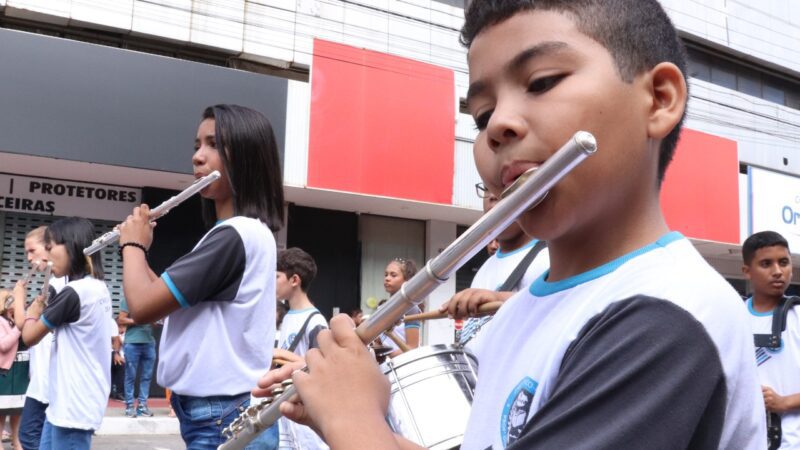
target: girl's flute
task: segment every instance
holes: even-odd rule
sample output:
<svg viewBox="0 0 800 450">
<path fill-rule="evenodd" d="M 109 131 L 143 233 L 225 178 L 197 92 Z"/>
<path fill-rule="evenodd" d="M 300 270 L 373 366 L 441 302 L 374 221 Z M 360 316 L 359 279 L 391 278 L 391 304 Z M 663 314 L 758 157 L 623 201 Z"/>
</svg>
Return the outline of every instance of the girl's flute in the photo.
<svg viewBox="0 0 800 450">
<path fill-rule="evenodd" d="M 24 283 L 28 283 L 32 277 L 34 273 L 38 271 L 41 263 L 39 260 L 36 260 L 32 262 L 31 267 L 23 279 Z"/>
<path fill-rule="evenodd" d="M 504 193 L 502 200 L 438 255 L 427 263 L 424 269 L 402 285 L 400 290 L 393 295 L 386 304 L 356 328 L 356 333 L 366 345 L 390 327 L 410 309 L 418 304 L 439 285 L 444 282 L 459 268 L 520 216 L 540 202 L 551 188 L 581 162 L 596 151 L 596 139 L 589 132 L 579 131 L 528 178 L 517 184 L 513 192 Z M 219 446 L 217 450 L 242 450 L 259 434 L 276 422 L 280 416 L 279 405 L 297 394 L 293 384 L 268 404 L 264 403 L 249 408 L 222 432 L 229 439 Z"/>
<path fill-rule="evenodd" d="M 48 306 L 49 296 L 49 289 L 50 279 L 53 263 L 48 260 L 44 275 L 45 277 L 44 282 L 42 286 L 40 294 L 42 297 L 44 306 Z"/>
<path fill-rule="evenodd" d="M 214 171 L 203 177 L 198 179 L 191 185 L 179 193 L 165 201 L 150 212 L 150 220 L 153 221 L 167 214 L 170 210 L 184 201 L 202 190 L 210 184 L 220 178 L 221 174 L 217 171 Z M 83 250 L 85 256 L 90 256 L 105 247 L 119 240 L 119 230 L 115 229 L 102 235 L 93 241 L 91 245 Z"/>
</svg>

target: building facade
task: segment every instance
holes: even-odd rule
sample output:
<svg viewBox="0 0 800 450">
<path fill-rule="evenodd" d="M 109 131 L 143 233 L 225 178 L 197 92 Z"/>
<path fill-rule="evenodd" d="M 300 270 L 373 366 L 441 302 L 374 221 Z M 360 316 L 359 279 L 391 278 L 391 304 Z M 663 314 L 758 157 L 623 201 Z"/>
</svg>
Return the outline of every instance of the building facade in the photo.
<svg viewBox="0 0 800 450">
<path fill-rule="evenodd" d="M 458 43 L 464 0 L 0 0 L 0 205 L 3 284 L 19 275 L 23 268 L 21 240 L 27 230 L 56 216 L 79 214 L 95 220 L 99 231 L 109 228 L 141 200 L 154 205 L 191 182 L 191 148 L 202 107 L 217 103 L 239 103 L 262 111 L 273 123 L 281 146 L 288 221 L 277 237 L 279 246 L 300 246 L 316 257 L 321 272 L 310 293 L 325 314 L 361 307 L 368 312 L 385 294 L 382 287 L 384 265 L 393 257 L 413 258 L 420 263 L 436 255 L 481 215 L 474 185 L 479 181 L 470 150 L 477 131 L 463 106 L 468 80 L 465 49 Z M 704 256 L 744 294 L 739 244 L 752 230 L 773 229 L 794 237 L 800 208 L 800 6 L 791 0 L 763 2 L 662 0 L 689 48 L 691 97 L 684 136 L 674 166 L 666 176 L 664 204 L 670 226 L 689 236 Z M 190 202 L 162 220 L 153 249 L 153 265 L 160 270 L 189 248 L 202 231 L 196 202 Z M 480 256 L 427 299 L 429 309 L 443 302 L 469 281 Z M 450 324 L 430 322 L 424 334 L 430 343 L 450 340 Z M 112 249 L 105 253 L 114 295 L 119 296 L 119 262 Z"/>
</svg>

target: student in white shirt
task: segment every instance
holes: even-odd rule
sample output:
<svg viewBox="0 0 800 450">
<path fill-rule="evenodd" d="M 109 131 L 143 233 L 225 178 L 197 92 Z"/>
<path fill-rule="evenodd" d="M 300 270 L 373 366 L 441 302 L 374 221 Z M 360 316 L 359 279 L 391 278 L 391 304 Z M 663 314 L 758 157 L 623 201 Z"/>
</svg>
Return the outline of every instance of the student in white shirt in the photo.
<svg viewBox="0 0 800 450">
<path fill-rule="evenodd" d="M 755 352 L 759 378 L 767 412 L 776 416 L 772 421 L 774 425 L 780 424 L 781 436 L 779 449 L 800 449 L 800 318 L 796 305 L 787 312 L 785 330 L 781 334 L 781 342 L 779 348 L 757 347 Z M 787 240 L 778 233 L 771 231 L 763 231 L 752 235 L 746 239 L 742 246 L 743 265 L 742 269 L 745 276 L 751 283 L 753 294 L 746 302 L 748 308 L 751 327 L 754 334 L 772 334 L 773 316 L 785 300 L 785 293 L 791 281 L 792 275 L 792 262 Z"/>
<path fill-rule="evenodd" d="M 260 112 L 236 105 L 217 105 L 204 110 L 195 140 L 195 151 L 191 159 L 196 177 L 205 176 L 217 169 L 222 177 L 202 190 L 204 216 L 210 229 L 191 252 L 178 259 L 158 277 L 150 268 L 145 257 L 154 237 L 147 204 L 137 208 L 120 227 L 120 246 L 123 257 L 123 284 L 130 316 L 136 323 L 150 323 L 166 317 L 161 338 L 157 378 L 163 386 L 172 390 L 171 403 L 180 423 L 182 437 L 189 449 L 214 449 L 224 441 L 221 431 L 238 416 L 240 408 L 249 406 L 250 392 L 260 374 L 270 365 L 275 328 L 275 242 L 272 232 L 281 226 L 283 219 L 283 190 L 278 150 L 270 123 Z"/>
<path fill-rule="evenodd" d="M 479 128 L 473 151 L 479 175 L 491 193 L 498 195 L 524 172 L 543 163 L 581 129 L 594 134 L 598 151 L 553 186 L 543 201 L 516 219 L 527 234 L 548 242 L 550 268 L 528 288 L 507 300 L 482 336 L 477 354 L 480 370 L 462 450 L 532 449 L 711 448 L 760 449 L 765 446 L 765 425 L 745 307 L 732 287 L 702 259 L 687 238 L 669 230 L 660 207 L 660 186 L 676 146 L 688 98 L 685 50 L 666 12 L 658 0 L 480 0 L 469 4 L 460 40 L 468 47 L 469 83 L 466 106 Z M 319 337 L 320 349 L 307 354 L 308 372 L 291 372 L 294 366 L 271 372 L 260 381 L 265 388 L 291 374 L 299 394 L 296 402 L 280 404 L 283 415 L 315 426 L 334 450 L 420 448 L 393 433 L 384 419 L 389 397 L 388 383 L 355 333 L 349 317 L 337 316 Z"/>
<path fill-rule="evenodd" d="M 317 267 L 312 257 L 300 248 L 292 247 L 278 253 L 276 276 L 276 298 L 288 301 L 289 310 L 284 317 L 280 327 L 281 335 L 280 349 L 290 351 L 302 357 L 311 349 L 318 347 L 316 338 L 319 332 L 328 328 L 326 319 L 314 305 L 308 296 L 308 290 L 317 273 Z M 328 449 L 327 445 L 309 428 L 282 418 L 279 422 L 280 434 L 280 448 L 305 450 Z"/>
<path fill-rule="evenodd" d="M 90 449 L 93 431 L 99 428 L 107 405 L 110 383 L 111 354 L 108 350 L 111 335 L 108 323 L 111 312 L 110 294 L 103 280 L 103 268 L 99 252 L 89 257 L 83 255 L 83 249 L 91 244 L 95 236 L 93 225 L 87 219 L 73 217 L 57 220 L 47 228 L 45 237 L 54 276 L 68 277 L 70 281 L 45 307 L 39 297 L 29 306 L 21 335 L 27 345 L 34 345 L 49 337 L 50 332 L 54 334 L 49 371 L 48 406 L 40 443 L 40 449 L 58 449 L 63 448 Z M 19 298 L 14 307 L 20 310 L 25 307 Z"/>
<path fill-rule="evenodd" d="M 49 369 L 51 348 L 54 339 L 48 336 L 35 345 L 28 348 L 30 359 L 30 380 L 27 391 L 20 424 L 19 437 L 21 445 L 24 450 L 38 450 L 48 402 Z M 46 226 L 39 226 L 28 233 L 24 242 L 25 255 L 29 264 L 39 261 L 41 267 L 49 260 L 49 254 L 45 245 L 45 238 Z M 53 299 L 66 283 L 66 278 L 51 276 L 49 297 Z"/>
</svg>

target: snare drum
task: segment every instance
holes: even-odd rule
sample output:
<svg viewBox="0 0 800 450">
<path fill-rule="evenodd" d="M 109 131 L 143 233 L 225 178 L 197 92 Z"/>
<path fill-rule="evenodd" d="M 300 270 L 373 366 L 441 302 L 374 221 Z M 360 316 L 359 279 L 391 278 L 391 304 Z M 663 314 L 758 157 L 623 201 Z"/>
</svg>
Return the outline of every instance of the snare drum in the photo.
<svg viewBox="0 0 800 450">
<path fill-rule="evenodd" d="M 391 382 L 391 394 L 387 421 L 394 432 L 424 447 L 435 450 L 447 450 L 460 447 L 466 428 L 476 383 L 477 361 L 474 355 L 462 348 L 450 345 L 436 345 L 414 349 L 387 361 L 381 365 L 381 369 Z"/>
</svg>

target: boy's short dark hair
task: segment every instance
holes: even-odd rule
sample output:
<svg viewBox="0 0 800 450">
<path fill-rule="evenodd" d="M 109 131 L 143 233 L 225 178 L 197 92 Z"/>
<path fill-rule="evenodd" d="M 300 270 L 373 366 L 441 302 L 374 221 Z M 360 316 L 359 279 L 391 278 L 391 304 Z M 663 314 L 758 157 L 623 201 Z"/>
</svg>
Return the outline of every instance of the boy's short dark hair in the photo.
<svg viewBox="0 0 800 450">
<path fill-rule="evenodd" d="M 287 278 L 297 275 L 301 281 L 301 288 L 303 292 L 307 292 L 310 285 L 317 273 L 317 267 L 315 261 L 308 253 L 297 247 L 292 247 L 278 252 L 277 263 L 277 271 L 285 274 Z"/>
<path fill-rule="evenodd" d="M 772 231 L 762 231 L 752 235 L 745 240 L 742 246 L 742 255 L 744 264 L 749 266 L 751 264 L 757 250 L 767 247 L 777 246 L 781 246 L 789 250 L 788 242 L 783 236 L 776 232 Z"/>
<path fill-rule="evenodd" d="M 672 62 L 686 75 L 686 52 L 669 17 L 657 0 L 473 0 L 465 12 L 465 22 L 461 30 L 460 42 L 469 48 L 477 35 L 486 28 L 501 22 L 520 12 L 539 10 L 548 10 L 563 13 L 572 17 L 579 30 L 605 47 L 611 55 L 623 80 L 630 83 L 636 75 L 654 67 L 661 62 Z M 676 148 L 685 114 L 661 144 L 658 171 L 659 185 L 662 180 Z"/>
</svg>

